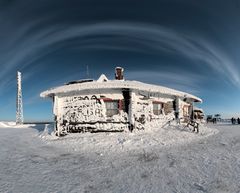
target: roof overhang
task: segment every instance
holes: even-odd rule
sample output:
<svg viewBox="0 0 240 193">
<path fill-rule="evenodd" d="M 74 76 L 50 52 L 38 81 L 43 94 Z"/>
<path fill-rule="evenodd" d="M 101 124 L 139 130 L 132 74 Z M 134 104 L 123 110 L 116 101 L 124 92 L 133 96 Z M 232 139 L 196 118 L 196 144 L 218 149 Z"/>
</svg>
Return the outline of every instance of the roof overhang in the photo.
<svg viewBox="0 0 240 193">
<path fill-rule="evenodd" d="M 50 89 L 41 93 L 40 96 L 43 97 L 52 97 L 56 95 L 67 94 L 89 90 L 110 89 L 127 89 L 144 91 L 152 93 L 160 93 L 166 95 L 189 99 L 194 102 L 202 102 L 202 99 L 191 94 L 173 89 L 161 86 L 149 84 L 144 83 L 136 81 L 129 81 L 109 80 L 105 82 L 96 82 L 98 81 L 80 83 L 69 85 L 65 85 Z"/>
</svg>

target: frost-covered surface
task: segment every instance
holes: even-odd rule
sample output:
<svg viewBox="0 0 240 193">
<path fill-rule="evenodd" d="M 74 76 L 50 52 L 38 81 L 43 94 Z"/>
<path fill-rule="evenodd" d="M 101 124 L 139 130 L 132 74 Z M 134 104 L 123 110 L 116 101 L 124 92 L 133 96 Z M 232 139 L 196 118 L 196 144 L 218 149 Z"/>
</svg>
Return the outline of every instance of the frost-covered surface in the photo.
<svg viewBox="0 0 240 193">
<path fill-rule="evenodd" d="M 103 89 L 117 89 L 127 88 L 135 90 L 139 90 L 156 93 L 160 93 L 168 95 L 172 95 L 181 97 L 185 98 L 185 97 L 193 99 L 201 102 L 202 100 L 199 98 L 193 95 L 184 92 L 161 86 L 143 83 L 138 81 L 129 81 L 109 80 L 105 82 L 98 82 L 96 81 L 77 84 L 66 85 L 57 87 L 43 92 L 39 95 L 42 97 L 45 97 L 49 96 L 53 94 L 60 94 L 72 92 L 82 91 L 94 89 L 94 90 Z"/>
<path fill-rule="evenodd" d="M 186 130 L 175 125 L 161 129 L 149 129 L 132 133 L 127 132 L 119 133 L 98 133 L 70 134 L 62 138 L 58 138 L 52 135 L 52 125 L 46 125 L 16 126 L 5 123 L 0 123 L 0 192 L 121 192 L 162 192 L 166 193 L 179 192 L 192 192 L 196 193 L 205 192 L 213 192 L 217 193 L 222 192 L 239 192 L 240 188 L 240 126 L 223 125 L 210 125 L 200 128 L 200 134 L 191 133 Z M 209 129 L 213 127 L 217 129 Z"/>
<path fill-rule="evenodd" d="M 174 125 L 167 126 L 163 128 L 157 129 L 149 129 L 138 131 L 140 130 L 135 130 L 132 132 L 126 132 L 116 133 L 112 132 L 88 133 L 70 133 L 66 136 L 56 141 L 56 137 L 51 137 L 47 134 L 46 129 L 43 131 L 44 135 L 41 132 L 40 136 L 43 138 L 47 138 L 46 143 L 53 144 L 58 146 L 62 146 L 70 151 L 81 151 L 84 149 L 90 151 L 95 151 L 102 155 L 115 153 L 117 151 L 123 153 L 130 150 L 137 150 L 140 148 L 149 148 L 170 147 L 183 144 L 185 145 L 190 143 L 193 141 L 199 140 L 205 137 L 218 133 L 218 130 L 213 129 L 206 127 L 200 126 L 200 134 L 191 133 L 189 129 L 184 127 L 173 124 Z M 49 128 L 50 132 L 53 129 Z"/>
<path fill-rule="evenodd" d="M 61 134 L 74 131 L 96 131 L 103 130 L 108 131 L 112 130 L 117 131 L 129 130 L 129 126 L 132 125 L 136 129 L 140 129 L 150 127 L 159 127 L 165 124 L 174 118 L 173 99 L 172 98 L 156 97 L 152 97 L 146 100 L 142 94 L 145 93 L 131 92 L 129 93 L 131 100 L 130 104 L 125 104 L 125 101 L 129 100 L 126 96 L 124 98 L 122 89 L 114 90 L 109 89 L 108 91 L 104 90 L 99 91 L 95 91 L 91 93 L 71 94 L 68 96 L 54 96 L 54 105 L 53 112 L 56 118 L 57 132 Z M 107 116 L 107 109 L 104 99 L 107 100 L 117 101 L 118 105 L 117 109 L 118 113 L 112 116 Z M 155 115 L 153 111 L 153 101 L 158 101 L 167 105 L 161 107 L 161 112 L 159 115 Z M 183 105 L 189 104 L 178 99 L 180 101 L 180 116 L 183 117 Z M 128 106 L 128 113 L 123 110 L 123 105 L 125 110 Z"/>
<path fill-rule="evenodd" d="M 53 112 L 55 119 L 56 132 L 58 136 L 63 135 L 66 133 L 79 131 L 83 132 L 90 131 L 123 131 L 135 129 L 142 129 L 146 128 L 150 125 L 153 127 L 159 127 L 176 117 L 184 120 L 192 114 L 193 102 L 201 102 L 201 99 L 190 94 L 160 86 L 147 84 L 136 81 L 114 80 L 108 80 L 106 76 L 102 74 L 98 80 L 89 82 L 82 81 L 81 83 L 69 84 L 51 89 L 41 93 L 41 97 L 53 97 Z"/>
<path fill-rule="evenodd" d="M 24 125 L 19 125 L 15 123 L 17 122 L 10 122 L 4 121 L 6 122 L 0 122 L 0 128 L 22 128 L 31 127 L 36 126 L 32 124 L 26 125 L 28 126 Z"/>
</svg>

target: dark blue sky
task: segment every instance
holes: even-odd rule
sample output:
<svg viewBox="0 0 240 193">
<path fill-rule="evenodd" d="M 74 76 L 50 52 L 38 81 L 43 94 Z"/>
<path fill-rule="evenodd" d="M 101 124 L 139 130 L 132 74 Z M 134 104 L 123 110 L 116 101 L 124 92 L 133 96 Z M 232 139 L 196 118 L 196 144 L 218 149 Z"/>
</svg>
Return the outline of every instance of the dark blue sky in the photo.
<svg viewBox="0 0 240 193">
<path fill-rule="evenodd" d="M 23 73 L 23 91 L 24 113 L 25 120 L 48 120 L 52 118 L 51 107 L 51 101 L 39 97 L 40 92 L 51 87 L 57 86 L 72 80 L 86 78 L 86 65 L 88 65 L 90 77 L 96 79 L 102 72 L 113 79 L 114 66 L 124 66 L 126 79 L 134 79 L 149 83 L 159 84 L 195 94 L 203 99 L 202 106 L 207 114 L 221 113 L 225 116 L 240 116 L 240 23 L 240 0 L 202 0 L 162 0 L 150 1 L 128 0 L 115 1 L 111 0 L 50 0 L 40 0 L 36 1 L 28 0 L 0 0 L 0 120 L 15 120 L 16 82 L 15 78 L 17 69 Z"/>
</svg>

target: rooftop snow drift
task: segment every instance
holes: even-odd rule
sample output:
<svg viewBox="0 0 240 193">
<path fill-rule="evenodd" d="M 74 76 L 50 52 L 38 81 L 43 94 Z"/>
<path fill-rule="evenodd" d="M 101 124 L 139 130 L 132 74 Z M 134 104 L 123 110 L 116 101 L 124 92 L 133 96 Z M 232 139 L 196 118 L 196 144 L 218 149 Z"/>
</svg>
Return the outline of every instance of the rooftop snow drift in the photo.
<svg viewBox="0 0 240 193">
<path fill-rule="evenodd" d="M 91 90 L 98 89 L 108 89 L 125 88 L 138 90 L 150 92 L 155 93 L 160 93 L 168 95 L 172 95 L 184 98 L 189 98 L 195 101 L 196 102 L 201 102 L 203 101 L 199 98 L 193 95 L 180 91 L 172 89 L 166 87 L 143 83 L 138 81 L 133 81 L 113 80 L 109 80 L 106 78 L 102 78 L 107 76 L 103 75 L 100 77 L 101 80 L 88 82 L 84 82 L 72 84 L 65 85 L 53 88 L 43 92 L 39 95 L 42 97 L 51 97 L 59 94 L 72 92 L 89 90 L 90 88 Z"/>
</svg>

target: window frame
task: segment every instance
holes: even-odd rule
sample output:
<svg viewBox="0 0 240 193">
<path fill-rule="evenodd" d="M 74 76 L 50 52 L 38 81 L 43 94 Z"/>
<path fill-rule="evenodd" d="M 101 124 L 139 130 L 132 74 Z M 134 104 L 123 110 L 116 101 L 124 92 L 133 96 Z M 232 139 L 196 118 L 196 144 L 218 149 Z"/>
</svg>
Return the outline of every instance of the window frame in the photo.
<svg viewBox="0 0 240 193">
<path fill-rule="evenodd" d="M 153 114 L 158 116 L 163 114 L 164 103 L 159 101 L 154 101 L 152 102 L 153 108 Z M 157 109 L 154 108 L 154 106 L 155 108 L 157 104 Z"/>
<path fill-rule="evenodd" d="M 191 106 L 188 105 L 184 105 L 183 108 L 183 116 L 186 117 L 190 116 L 190 111 L 189 107 Z"/>
<path fill-rule="evenodd" d="M 105 104 L 106 110 L 106 115 L 107 117 L 111 117 L 115 115 L 118 115 L 119 113 L 120 103 L 119 105 L 119 100 L 112 99 L 107 98 L 103 99 L 103 100 Z M 107 107 L 107 103 L 116 103 L 112 106 L 114 107 L 114 105 L 117 105 L 117 108 L 109 108 Z"/>
</svg>

